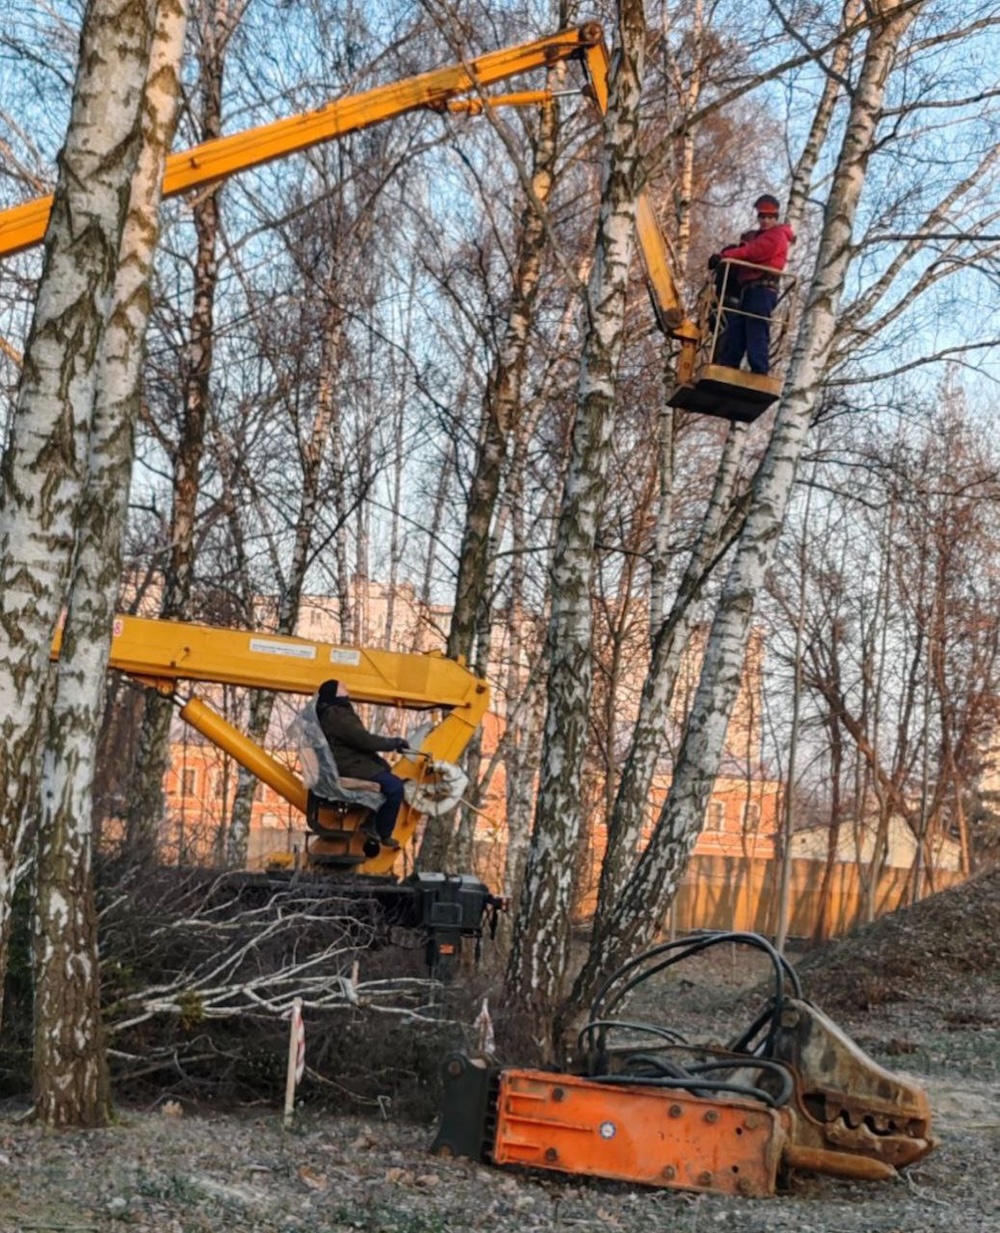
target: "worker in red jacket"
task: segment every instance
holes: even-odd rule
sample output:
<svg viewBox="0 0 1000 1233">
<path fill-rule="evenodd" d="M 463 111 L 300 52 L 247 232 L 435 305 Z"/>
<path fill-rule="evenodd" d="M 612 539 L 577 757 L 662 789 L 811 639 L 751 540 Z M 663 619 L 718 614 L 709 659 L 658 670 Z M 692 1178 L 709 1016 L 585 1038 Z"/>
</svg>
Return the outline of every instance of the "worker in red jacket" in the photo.
<svg viewBox="0 0 1000 1233">
<path fill-rule="evenodd" d="M 728 283 L 732 285 L 734 278 L 739 291 L 739 310 L 726 313 L 725 331 L 720 342 L 716 363 L 738 369 L 745 353 L 752 372 L 766 375 L 770 368 L 770 320 L 777 302 L 779 287 L 778 273 L 785 268 L 789 248 L 795 238 L 792 229 L 779 221 L 779 201 L 766 193 L 754 203 L 758 221 L 758 229 L 741 237 L 741 244 L 724 248 L 710 263 L 713 268 L 721 262 L 745 262 L 751 265 L 730 265 Z"/>
</svg>

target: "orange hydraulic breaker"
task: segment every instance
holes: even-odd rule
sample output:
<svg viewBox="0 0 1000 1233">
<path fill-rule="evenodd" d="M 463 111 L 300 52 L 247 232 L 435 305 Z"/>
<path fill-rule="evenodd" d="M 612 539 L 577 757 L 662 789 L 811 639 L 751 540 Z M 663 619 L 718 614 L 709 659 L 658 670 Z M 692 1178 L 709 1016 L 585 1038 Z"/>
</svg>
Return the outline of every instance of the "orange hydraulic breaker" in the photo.
<svg viewBox="0 0 1000 1233">
<path fill-rule="evenodd" d="M 602 1083 L 580 1077 L 527 1070 L 505 1070 L 501 1073 L 493 1153 L 494 1162 L 687 1190 L 756 1196 L 773 1195 L 786 1137 L 787 1118 L 781 1112 L 750 1101 L 698 1097 L 681 1090 Z"/>
<path fill-rule="evenodd" d="M 746 1196 L 768 1196 L 795 1169 L 869 1180 L 886 1180 L 935 1149 L 929 1098 L 911 1078 L 888 1071 L 871 1058 L 835 1023 L 804 998 L 798 975 L 765 937 L 743 933 L 701 933 L 660 944 L 622 964 L 599 988 L 578 1038 L 572 1074 L 498 1066 L 491 1057 L 454 1054 L 445 1061 L 442 1119 L 432 1150 L 491 1163 L 656 1186 Z M 771 995 L 744 1030 L 726 1045 L 688 1039 L 674 1028 L 620 1013 L 642 984 L 682 962 L 721 945 L 748 947 L 768 958 L 774 980 Z"/>
</svg>

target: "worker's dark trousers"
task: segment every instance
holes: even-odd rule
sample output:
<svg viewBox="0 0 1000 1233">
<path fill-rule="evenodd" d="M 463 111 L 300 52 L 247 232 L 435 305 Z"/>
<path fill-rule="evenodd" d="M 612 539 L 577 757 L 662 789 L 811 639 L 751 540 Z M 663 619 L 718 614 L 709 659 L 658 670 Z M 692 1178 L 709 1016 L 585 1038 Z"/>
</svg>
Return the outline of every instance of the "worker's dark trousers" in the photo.
<svg viewBox="0 0 1000 1233">
<path fill-rule="evenodd" d="M 373 781 L 378 783 L 386 801 L 374 815 L 373 822 L 377 834 L 382 841 L 392 836 L 399 810 L 404 798 L 404 781 L 388 770 L 370 777 Z"/>
<path fill-rule="evenodd" d="M 777 289 L 750 283 L 744 287 L 741 294 L 740 311 L 728 313 L 726 330 L 722 338 L 716 362 L 722 366 L 739 368 L 745 352 L 752 372 L 764 375 L 769 373 L 770 319 L 777 302 Z"/>
</svg>

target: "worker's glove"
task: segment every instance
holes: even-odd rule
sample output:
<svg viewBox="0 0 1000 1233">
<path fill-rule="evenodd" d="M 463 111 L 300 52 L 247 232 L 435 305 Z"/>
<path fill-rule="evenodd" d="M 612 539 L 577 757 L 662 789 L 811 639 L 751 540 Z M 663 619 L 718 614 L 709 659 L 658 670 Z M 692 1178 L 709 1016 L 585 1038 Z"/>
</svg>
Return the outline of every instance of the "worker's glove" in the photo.
<svg viewBox="0 0 1000 1233">
<path fill-rule="evenodd" d="M 717 253 L 713 253 L 708 259 L 707 265 L 709 270 L 713 271 L 717 269 L 721 262 L 721 256 Z"/>
<path fill-rule="evenodd" d="M 393 748 L 395 752 L 402 753 L 410 751 L 410 746 L 408 742 L 405 738 L 399 737 L 401 738 L 396 738 Z"/>
</svg>

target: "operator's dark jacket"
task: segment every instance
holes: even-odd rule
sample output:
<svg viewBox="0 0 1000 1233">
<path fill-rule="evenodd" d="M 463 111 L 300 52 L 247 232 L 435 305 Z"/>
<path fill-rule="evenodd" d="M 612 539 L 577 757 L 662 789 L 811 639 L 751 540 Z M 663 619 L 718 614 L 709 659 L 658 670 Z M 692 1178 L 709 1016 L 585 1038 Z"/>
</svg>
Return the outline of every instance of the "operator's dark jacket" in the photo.
<svg viewBox="0 0 1000 1233">
<path fill-rule="evenodd" d="M 388 763 L 377 752 L 395 750 L 399 743 L 397 738 L 376 735 L 367 731 L 347 697 L 338 697 L 330 703 L 318 706 L 318 718 L 329 743 L 339 774 L 347 777 L 367 779 L 391 769 Z"/>
</svg>

